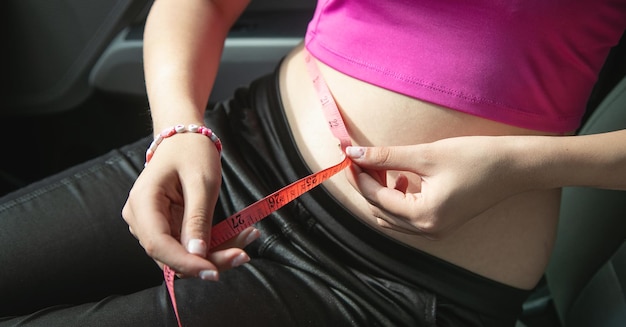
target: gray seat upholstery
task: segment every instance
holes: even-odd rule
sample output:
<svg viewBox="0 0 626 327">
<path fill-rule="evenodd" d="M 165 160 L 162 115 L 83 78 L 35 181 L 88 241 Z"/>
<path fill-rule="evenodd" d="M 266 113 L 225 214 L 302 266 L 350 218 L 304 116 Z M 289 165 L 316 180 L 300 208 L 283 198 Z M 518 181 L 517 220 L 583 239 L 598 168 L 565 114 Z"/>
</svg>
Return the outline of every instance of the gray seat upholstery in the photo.
<svg viewBox="0 0 626 327">
<path fill-rule="evenodd" d="M 546 272 L 546 280 L 562 325 L 567 327 L 588 326 L 599 327 L 626 326 L 626 192 L 585 188 L 565 188 L 563 192 L 563 197 L 557 241 L 550 264 Z M 582 128 L 579 134 L 591 134 L 626 129 L 626 77 L 613 90 L 600 105 Z"/>
<path fill-rule="evenodd" d="M 577 187 L 570 187 L 563 190 L 561 210 L 557 240 L 553 254 L 545 275 L 550 297 L 561 327 L 626 327 L 626 191 L 619 191 Z M 608 95 L 589 118 L 578 134 L 591 134 L 626 129 L 626 77 Z M 518 322 L 518 326 L 527 326 L 531 327 L 535 325 Z"/>
<path fill-rule="evenodd" d="M 90 1 L 72 0 L 43 1 L 35 0 L 10 0 L 2 2 L 6 27 L 4 31 L 8 47 L 2 52 L 8 54 L 6 69 L 1 76 L 7 79 L 6 97 L 0 110 L 0 114 L 17 115 L 49 114 L 67 111 L 75 108 L 86 100 L 94 91 L 88 80 L 88 76 L 93 65 L 104 49 L 120 30 L 130 25 L 141 23 L 152 0 L 94 0 Z"/>
</svg>

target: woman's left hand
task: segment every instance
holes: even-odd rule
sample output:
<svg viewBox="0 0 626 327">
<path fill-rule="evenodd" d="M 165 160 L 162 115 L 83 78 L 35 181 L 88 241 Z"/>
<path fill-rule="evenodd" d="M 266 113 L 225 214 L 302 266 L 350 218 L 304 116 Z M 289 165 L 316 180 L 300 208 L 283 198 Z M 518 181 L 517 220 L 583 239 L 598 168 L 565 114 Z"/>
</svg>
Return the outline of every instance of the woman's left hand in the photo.
<svg viewBox="0 0 626 327">
<path fill-rule="evenodd" d="M 348 178 L 353 187 L 369 201 L 372 214 L 377 218 L 379 226 L 410 234 L 417 234 L 434 239 L 443 238 L 450 232 L 508 197 L 518 194 L 532 187 L 530 180 L 512 157 L 515 152 L 509 150 L 515 148 L 515 137 L 493 137 L 471 136 L 445 139 L 433 143 L 403 146 L 379 147 L 348 147 L 347 152 L 354 162 L 348 174 Z"/>
</svg>

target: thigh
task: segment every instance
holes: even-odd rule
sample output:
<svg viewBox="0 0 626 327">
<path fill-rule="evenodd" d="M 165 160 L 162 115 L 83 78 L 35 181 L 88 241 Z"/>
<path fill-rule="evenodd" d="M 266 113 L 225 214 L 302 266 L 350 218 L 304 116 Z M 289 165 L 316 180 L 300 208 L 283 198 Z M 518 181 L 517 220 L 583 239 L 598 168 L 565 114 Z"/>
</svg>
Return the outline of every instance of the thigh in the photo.
<svg viewBox="0 0 626 327">
<path fill-rule="evenodd" d="M 130 292 L 160 282 L 159 269 L 146 255 L 129 231 L 121 216 L 121 210 L 129 190 L 143 165 L 143 152 L 149 140 L 146 139 L 112 152 L 12 193 L 0 199 L 0 260 L 3 266 L 0 272 L 0 316 L 22 314 L 44 307 L 60 303 L 78 303 L 97 299 L 109 294 L 119 292 Z"/>
<path fill-rule="evenodd" d="M 255 259 L 246 265 L 224 272 L 219 282 L 211 282 L 193 278 L 176 280 L 175 285 L 179 310 L 183 327 L 201 326 L 275 327 L 320 326 L 368 326 L 364 321 L 356 322 L 330 287 L 321 287 L 315 276 L 306 274 L 273 261 Z M 176 321 L 166 288 L 162 285 L 124 296 L 111 296 L 97 302 L 71 306 L 56 306 L 33 314 L 10 319 L 0 320 L 0 326 L 128 326 L 138 327 L 145 326 L 176 326 Z"/>
<path fill-rule="evenodd" d="M 358 325 L 350 321 L 350 314 L 345 312 L 347 307 L 334 292 L 332 288 L 322 282 L 314 275 L 273 261 L 262 259 L 253 259 L 250 263 L 233 270 L 222 273 L 220 281 L 216 283 L 208 283 L 197 279 L 177 281 L 177 296 L 180 315 L 184 326 L 239 326 L 243 327 L 278 326 L 346 326 Z"/>
</svg>

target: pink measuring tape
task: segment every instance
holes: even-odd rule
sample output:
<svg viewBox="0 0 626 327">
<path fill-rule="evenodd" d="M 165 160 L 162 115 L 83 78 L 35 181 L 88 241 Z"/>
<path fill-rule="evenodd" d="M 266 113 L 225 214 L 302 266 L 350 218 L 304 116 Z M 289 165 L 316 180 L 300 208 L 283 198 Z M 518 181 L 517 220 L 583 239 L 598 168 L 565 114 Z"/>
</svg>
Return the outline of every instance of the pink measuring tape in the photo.
<svg viewBox="0 0 626 327">
<path fill-rule="evenodd" d="M 340 163 L 298 180 L 261 199 L 229 217 L 212 227 L 211 235 L 210 248 L 214 248 L 234 237 L 244 230 L 313 188 L 317 186 L 345 168 L 352 162 L 346 155 Z M 310 54 L 305 50 L 305 59 L 308 71 L 311 77 L 322 106 L 323 112 L 333 135 L 340 141 L 341 150 L 345 152 L 346 147 L 351 145 L 350 138 L 341 115 L 332 95 L 320 73 L 316 63 Z M 162 270 L 179 327 L 182 327 L 178 311 L 174 289 L 175 272 L 169 266 L 165 265 Z"/>
</svg>

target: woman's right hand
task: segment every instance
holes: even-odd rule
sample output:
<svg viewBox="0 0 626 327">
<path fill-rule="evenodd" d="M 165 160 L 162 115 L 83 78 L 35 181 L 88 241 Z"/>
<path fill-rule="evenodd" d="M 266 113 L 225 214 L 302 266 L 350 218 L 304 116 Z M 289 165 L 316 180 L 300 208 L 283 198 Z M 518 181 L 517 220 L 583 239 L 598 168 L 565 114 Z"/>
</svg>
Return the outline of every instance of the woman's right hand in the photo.
<svg viewBox="0 0 626 327">
<path fill-rule="evenodd" d="M 216 203 L 221 182 L 221 169 L 220 156 L 216 148 L 209 138 L 197 133 L 184 133 L 175 135 L 161 142 L 150 162 L 137 179 L 130 192 L 122 213 L 131 231 L 146 251 L 160 266 L 166 264 L 183 277 L 196 276 L 209 280 L 218 280 L 218 271 L 231 268 L 247 262 L 250 257 L 241 249 L 261 235 L 257 230 L 251 227 L 216 250 L 209 253 L 210 235 L 214 208 Z"/>
</svg>

